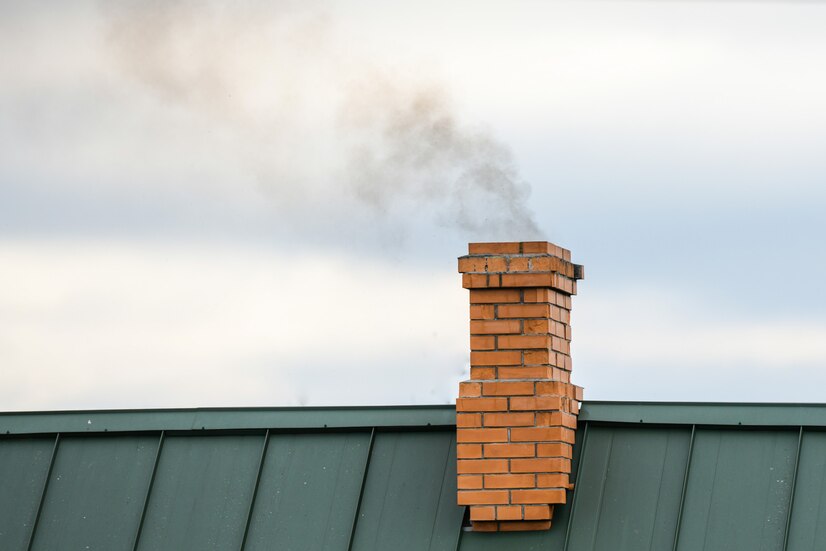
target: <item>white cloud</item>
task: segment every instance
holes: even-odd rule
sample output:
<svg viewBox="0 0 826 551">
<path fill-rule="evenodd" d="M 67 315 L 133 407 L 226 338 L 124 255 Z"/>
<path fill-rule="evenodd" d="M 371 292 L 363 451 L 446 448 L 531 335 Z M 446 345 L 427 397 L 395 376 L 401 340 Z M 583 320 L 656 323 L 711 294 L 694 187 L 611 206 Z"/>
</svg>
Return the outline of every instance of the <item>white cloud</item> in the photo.
<svg viewBox="0 0 826 551">
<path fill-rule="evenodd" d="M 207 248 L 193 244 L 174 244 L 48 241 L 0 242 L 0 317 L 0 375 L 3 381 L 4 409 L 166 406 L 403 403 L 447 403 L 453 398 L 466 353 L 465 299 L 456 274 L 419 271 L 334 254 L 271 252 L 233 247 Z"/>
</svg>

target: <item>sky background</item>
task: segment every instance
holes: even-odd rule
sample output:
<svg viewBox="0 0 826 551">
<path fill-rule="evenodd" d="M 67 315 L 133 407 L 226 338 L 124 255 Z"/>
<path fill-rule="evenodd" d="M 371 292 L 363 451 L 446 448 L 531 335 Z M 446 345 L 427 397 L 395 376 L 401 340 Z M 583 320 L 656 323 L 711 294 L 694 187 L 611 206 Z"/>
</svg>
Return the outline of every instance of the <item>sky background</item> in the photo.
<svg viewBox="0 0 826 551">
<path fill-rule="evenodd" d="M 587 271 L 573 304 L 573 378 L 592 400 L 826 401 L 826 2 L 644 1 L 332 3 L 0 2 L 0 410 L 161 407 L 398 404 L 450 404 L 468 370 L 467 299 L 455 266 L 468 241 L 546 239 L 569 249 Z"/>
</svg>

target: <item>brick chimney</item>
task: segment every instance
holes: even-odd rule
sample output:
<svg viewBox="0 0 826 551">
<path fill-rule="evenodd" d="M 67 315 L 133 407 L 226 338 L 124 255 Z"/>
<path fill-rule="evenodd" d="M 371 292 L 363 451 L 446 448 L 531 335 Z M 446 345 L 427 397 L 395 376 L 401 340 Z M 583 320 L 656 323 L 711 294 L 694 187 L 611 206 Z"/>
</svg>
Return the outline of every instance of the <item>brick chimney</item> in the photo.
<svg viewBox="0 0 826 551">
<path fill-rule="evenodd" d="M 471 379 L 461 383 L 457 403 L 458 504 L 469 506 L 473 529 L 479 531 L 516 530 L 537 530 L 550 528 L 554 504 L 565 504 L 579 404 L 583 389 L 571 384 L 570 329 L 571 296 L 576 293 L 576 280 L 583 278 L 583 267 L 570 262 L 570 252 L 548 242 L 508 242 L 504 243 L 470 243 L 468 255 L 458 258 L 463 287 L 470 290 L 470 341 Z"/>
</svg>

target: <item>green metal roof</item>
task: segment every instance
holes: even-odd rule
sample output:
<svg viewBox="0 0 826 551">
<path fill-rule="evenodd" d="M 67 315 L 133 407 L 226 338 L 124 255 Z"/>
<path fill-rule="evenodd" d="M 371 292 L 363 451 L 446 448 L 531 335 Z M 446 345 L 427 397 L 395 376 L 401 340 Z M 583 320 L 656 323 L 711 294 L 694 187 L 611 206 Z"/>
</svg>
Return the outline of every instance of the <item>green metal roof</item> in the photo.
<svg viewBox="0 0 826 551">
<path fill-rule="evenodd" d="M 454 407 L 216 409 L 18 413 L 0 414 L 0 549 L 197 550 L 319 549 L 480 551 L 497 549 L 581 551 L 696 550 L 826 550 L 826 477 L 826 404 L 697 404 L 585 402 L 581 411 L 573 469 L 574 488 L 565 506 L 556 508 L 550 532 L 476 533 L 462 530 L 463 508 L 456 506 Z"/>
</svg>

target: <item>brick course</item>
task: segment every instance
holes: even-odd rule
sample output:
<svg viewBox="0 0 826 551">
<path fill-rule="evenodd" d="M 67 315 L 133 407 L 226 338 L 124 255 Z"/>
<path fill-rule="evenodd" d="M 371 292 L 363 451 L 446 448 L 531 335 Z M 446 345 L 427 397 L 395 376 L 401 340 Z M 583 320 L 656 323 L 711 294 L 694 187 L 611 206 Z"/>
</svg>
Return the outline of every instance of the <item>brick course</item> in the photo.
<svg viewBox="0 0 826 551">
<path fill-rule="evenodd" d="M 584 275 L 583 267 L 572 263 L 570 252 L 549 242 L 469 243 L 469 254 L 458 259 L 463 287 L 470 290 L 470 323 L 471 379 L 461 383 L 457 407 L 458 504 L 469 506 L 473 530 L 484 531 L 549 529 L 554 505 L 565 503 L 579 403 L 582 399 L 582 388 L 570 383 L 571 296 L 576 294 L 576 281 Z"/>
</svg>

